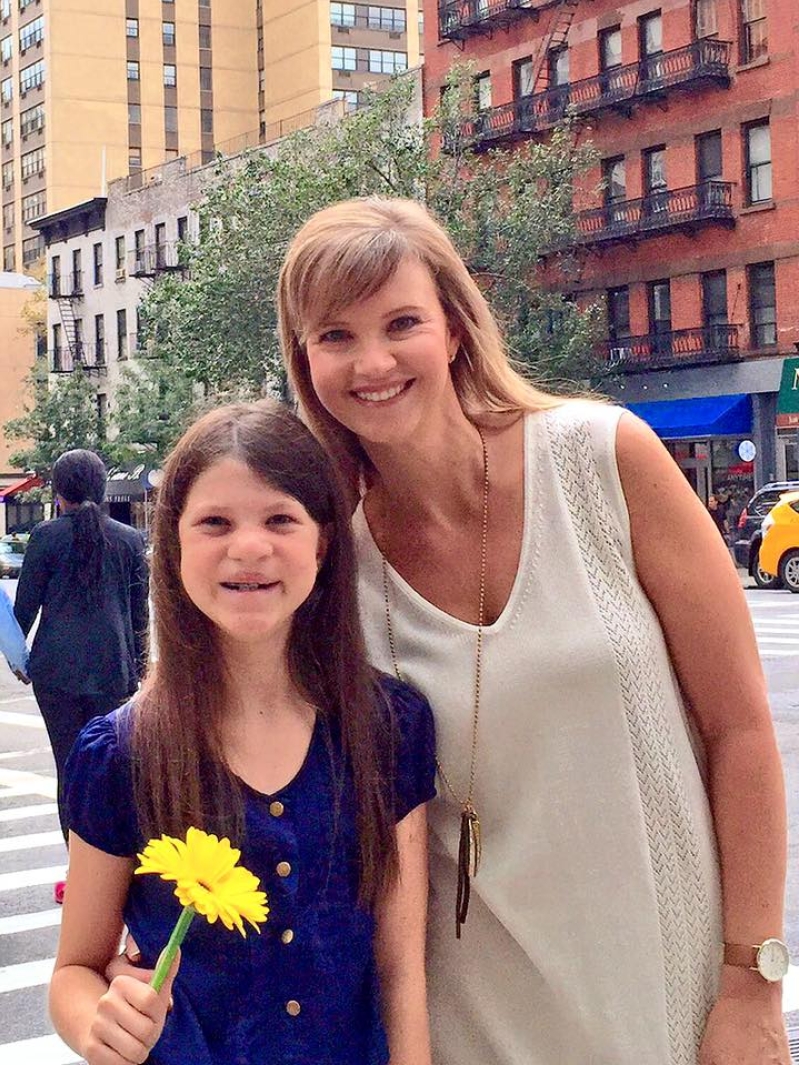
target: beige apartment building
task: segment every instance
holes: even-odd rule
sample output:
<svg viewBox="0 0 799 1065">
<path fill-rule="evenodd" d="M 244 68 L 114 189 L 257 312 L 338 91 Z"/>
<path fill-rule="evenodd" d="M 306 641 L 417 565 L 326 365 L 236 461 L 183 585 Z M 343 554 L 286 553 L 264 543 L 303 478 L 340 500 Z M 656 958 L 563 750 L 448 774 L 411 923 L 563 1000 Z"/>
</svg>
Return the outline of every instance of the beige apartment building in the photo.
<svg viewBox="0 0 799 1065">
<path fill-rule="evenodd" d="M 350 108 L 358 105 L 360 92 L 368 85 L 374 85 L 394 74 L 418 66 L 421 60 L 421 8 L 417 0 L 384 0 L 381 4 L 345 2 L 329 0 L 257 0 L 260 120 L 262 133 L 304 111 L 311 110 L 333 97 L 342 98 Z"/>
<path fill-rule="evenodd" d="M 43 251 L 43 239 L 28 223 L 105 193 L 108 180 L 145 171 L 166 161 L 196 153 L 211 160 L 216 146 L 258 130 L 259 61 L 256 0 L 0 0 L 0 184 L 2 188 L 3 270 L 26 269 Z"/>
</svg>

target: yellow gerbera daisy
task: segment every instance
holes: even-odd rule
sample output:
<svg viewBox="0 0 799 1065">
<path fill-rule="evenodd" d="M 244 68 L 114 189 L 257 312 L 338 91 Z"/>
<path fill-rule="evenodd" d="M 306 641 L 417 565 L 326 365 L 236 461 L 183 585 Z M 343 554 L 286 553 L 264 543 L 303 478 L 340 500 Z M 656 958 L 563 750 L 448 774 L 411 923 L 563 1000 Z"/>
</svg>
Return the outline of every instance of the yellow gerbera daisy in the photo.
<svg viewBox="0 0 799 1065">
<path fill-rule="evenodd" d="M 150 841 L 138 857 L 142 864 L 135 870 L 136 874 L 155 873 L 165 880 L 176 882 L 175 894 L 183 907 L 191 907 L 212 923 L 219 919 L 231 931 L 235 926 L 242 935 L 246 935 L 243 920 L 247 921 L 259 932 L 258 923 L 266 920 L 269 912 L 266 894 L 258 889 L 259 881 L 252 873 L 237 864 L 241 851 L 233 848 L 227 838 L 221 838 L 190 827 L 185 841 L 164 835 L 159 839 Z"/>
</svg>

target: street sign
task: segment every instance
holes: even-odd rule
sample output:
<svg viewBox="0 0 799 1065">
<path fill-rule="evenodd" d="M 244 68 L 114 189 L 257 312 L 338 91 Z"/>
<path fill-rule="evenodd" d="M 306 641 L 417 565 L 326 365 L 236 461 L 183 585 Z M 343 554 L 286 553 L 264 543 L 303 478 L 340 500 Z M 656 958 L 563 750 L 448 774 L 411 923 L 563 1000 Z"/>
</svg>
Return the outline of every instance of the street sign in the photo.
<svg viewBox="0 0 799 1065">
<path fill-rule="evenodd" d="M 799 428 L 799 358 L 786 358 L 783 363 L 781 382 L 777 405 L 777 414 L 776 425 L 781 428 Z"/>
</svg>

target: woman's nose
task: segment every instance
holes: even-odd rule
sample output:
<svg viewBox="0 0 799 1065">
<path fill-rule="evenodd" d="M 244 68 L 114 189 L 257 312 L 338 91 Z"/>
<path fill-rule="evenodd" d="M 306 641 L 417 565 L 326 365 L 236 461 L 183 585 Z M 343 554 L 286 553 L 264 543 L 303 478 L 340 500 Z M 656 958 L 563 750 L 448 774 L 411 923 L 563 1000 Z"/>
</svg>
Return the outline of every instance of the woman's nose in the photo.
<svg viewBox="0 0 799 1065">
<path fill-rule="evenodd" d="M 383 373 L 394 368 L 396 361 L 390 342 L 376 340 L 365 344 L 358 351 L 355 362 L 355 370 L 364 376 L 368 376 L 377 373 Z"/>
</svg>

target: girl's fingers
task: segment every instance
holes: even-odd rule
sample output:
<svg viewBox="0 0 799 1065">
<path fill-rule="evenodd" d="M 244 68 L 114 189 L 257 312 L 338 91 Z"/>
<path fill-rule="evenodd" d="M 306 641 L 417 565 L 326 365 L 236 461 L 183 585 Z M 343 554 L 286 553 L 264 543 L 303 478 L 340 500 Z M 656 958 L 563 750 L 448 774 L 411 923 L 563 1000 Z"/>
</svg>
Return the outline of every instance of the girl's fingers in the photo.
<svg viewBox="0 0 799 1065">
<path fill-rule="evenodd" d="M 130 955 L 124 953 L 115 956 L 107 966 L 104 975 L 109 984 L 113 981 L 115 977 L 123 975 L 134 979 L 148 985 L 153 975 L 153 970 L 139 967 L 131 961 Z"/>
</svg>

